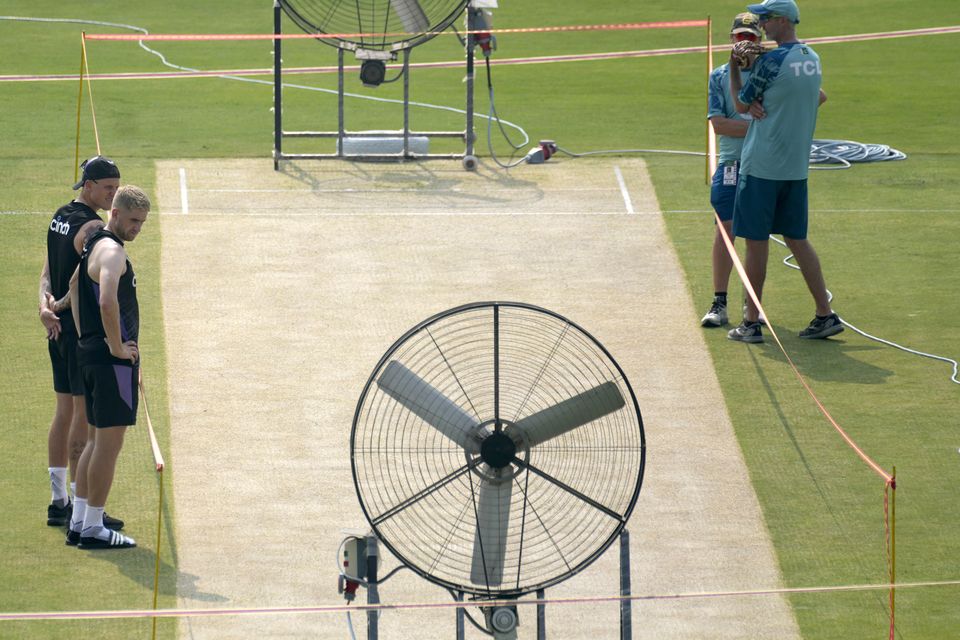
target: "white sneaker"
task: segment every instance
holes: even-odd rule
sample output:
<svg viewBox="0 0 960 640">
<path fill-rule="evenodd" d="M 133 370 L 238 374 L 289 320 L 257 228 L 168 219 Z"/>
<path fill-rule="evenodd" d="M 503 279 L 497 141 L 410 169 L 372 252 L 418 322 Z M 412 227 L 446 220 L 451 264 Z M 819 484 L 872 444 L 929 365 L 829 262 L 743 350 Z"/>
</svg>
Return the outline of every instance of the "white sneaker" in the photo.
<svg viewBox="0 0 960 640">
<path fill-rule="evenodd" d="M 719 327 L 728 323 L 728 317 L 726 305 L 715 299 L 712 304 L 709 311 L 703 317 L 701 321 L 701 326 L 706 327 Z"/>
</svg>

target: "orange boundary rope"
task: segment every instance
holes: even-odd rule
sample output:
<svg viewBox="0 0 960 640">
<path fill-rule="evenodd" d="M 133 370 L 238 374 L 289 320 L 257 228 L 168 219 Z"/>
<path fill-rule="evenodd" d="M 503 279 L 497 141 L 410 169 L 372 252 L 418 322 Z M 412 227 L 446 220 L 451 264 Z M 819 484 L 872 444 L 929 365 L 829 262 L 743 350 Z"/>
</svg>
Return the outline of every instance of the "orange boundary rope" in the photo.
<svg viewBox="0 0 960 640">
<path fill-rule="evenodd" d="M 731 240 L 718 215 L 714 213 L 716 224 L 743 285 L 751 299 L 763 317 L 767 318 L 767 327 L 791 368 L 820 411 L 843 439 L 872 470 L 883 478 L 885 483 L 884 496 L 884 511 L 886 552 L 889 571 L 890 640 L 893 640 L 895 631 L 894 624 L 895 543 L 895 510 L 888 511 L 888 491 L 892 494 L 894 502 L 896 486 L 895 469 L 893 474 L 888 473 L 865 452 L 845 431 L 836 421 L 813 391 L 782 344 L 748 277 Z"/>
<path fill-rule="evenodd" d="M 478 606 L 518 606 L 579 604 L 609 602 L 634 601 L 683 600 L 691 599 L 849 592 L 885 590 L 891 588 L 891 584 L 863 584 L 857 585 L 822 586 L 707 592 L 696 592 L 623 596 L 597 596 L 574 598 L 525 599 L 480 601 L 455 601 L 436 603 L 411 603 L 347 604 L 304 606 L 207 609 L 181 609 L 145 610 L 20 612 L 0 613 L 0 622 L 16 620 L 41 620 L 106 619 L 160 617 L 166 618 L 247 615 L 338 613 L 349 611 L 421 610 L 434 609 L 454 609 Z M 954 580 L 905 583 L 897 585 L 900 589 L 913 588 L 960 587 L 960 579 Z"/>
<path fill-rule="evenodd" d="M 405 37 L 411 39 L 428 35 L 455 34 L 451 31 L 444 32 L 394 33 L 339 33 L 331 34 L 319 33 L 275 34 L 94 34 L 85 36 L 92 40 L 244 40 L 307 39 L 383 38 L 388 37 Z M 459 35 L 475 34 L 544 33 L 590 31 L 611 31 L 695 27 L 706 26 L 707 20 L 693 20 L 691 21 L 677 21 L 587 25 L 575 25 L 551 27 L 538 27 L 461 31 Z"/>
</svg>

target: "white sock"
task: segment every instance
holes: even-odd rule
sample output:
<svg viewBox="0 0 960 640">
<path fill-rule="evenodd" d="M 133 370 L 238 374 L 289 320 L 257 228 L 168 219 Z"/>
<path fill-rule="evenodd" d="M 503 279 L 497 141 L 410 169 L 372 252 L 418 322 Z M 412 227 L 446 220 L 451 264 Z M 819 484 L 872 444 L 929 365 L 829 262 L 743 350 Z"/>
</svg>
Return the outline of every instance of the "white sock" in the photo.
<svg viewBox="0 0 960 640">
<path fill-rule="evenodd" d="M 104 507 L 94 507 L 87 504 L 81 531 L 81 537 L 103 537 L 99 535 L 104 529 L 102 519 Z"/>
<path fill-rule="evenodd" d="M 71 482 L 69 483 L 70 489 L 70 496 L 76 497 L 76 482 Z"/>
<path fill-rule="evenodd" d="M 51 503 L 59 503 L 65 505 L 69 499 L 67 492 L 67 467 L 48 467 L 52 494 Z"/>
<path fill-rule="evenodd" d="M 75 497 L 71 520 L 69 526 L 72 531 L 80 531 L 83 526 L 87 505 L 87 500 L 83 498 L 79 498 Z"/>
</svg>

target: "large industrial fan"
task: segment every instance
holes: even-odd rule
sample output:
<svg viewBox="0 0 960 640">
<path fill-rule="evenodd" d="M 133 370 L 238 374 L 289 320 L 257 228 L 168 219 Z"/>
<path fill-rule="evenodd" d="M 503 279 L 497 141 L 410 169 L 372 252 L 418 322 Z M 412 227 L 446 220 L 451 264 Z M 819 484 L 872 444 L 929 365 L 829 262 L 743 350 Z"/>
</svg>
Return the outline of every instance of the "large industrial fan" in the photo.
<svg viewBox="0 0 960 640">
<path fill-rule="evenodd" d="M 281 38 L 274 40 L 274 110 L 275 114 L 274 165 L 277 170 L 281 159 L 351 158 L 377 160 L 427 158 L 461 158 L 466 169 L 475 169 L 477 161 L 473 154 L 473 64 L 477 30 L 489 29 L 484 7 L 496 7 L 496 0 L 299 0 L 275 0 L 274 31 L 278 37 L 281 33 L 281 11 L 306 33 L 317 35 L 319 41 L 338 48 L 338 126 L 336 131 L 285 131 L 282 127 L 283 104 Z M 412 131 L 410 123 L 410 51 L 453 25 L 458 17 L 465 17 L 467 34 L 463 41 L 467 55 L 465 129 L 458 131 Z M 403 79 L 403 128 L 398 130 L 347 132 L 344 83 L 344 52 L 351 52 L 360 63 L 360 80 L 366 87 L 376 87 L 383 83 Z M 283 138 L 336 138 L 336 153 L 283 153 Z M 458 138 L 466 145 L 463 153 L 429 153 L 429 141 L 434 138 Z M 401 71 L 394 78 L 387 79 L 387 63 L 402 55 Z"/>
<path fill-rule="evenodd" d="M 645 454 L 643 426 L 636 398 L 622 370 L 602 345 L 582 328 L 552 311 L 521 303 L 484 301 L 451 309 L 421 322 L 399 339 L 383 356 L 364 387 L 357 406 L 351 436 L 352 471 L 359 502 L 378 539 L 404 564 L 434 583 L 481 600 L 511 598 L 549 587 L 576 574 L 598 558 L 624 528 L 641 489 Z"/>
</svg>

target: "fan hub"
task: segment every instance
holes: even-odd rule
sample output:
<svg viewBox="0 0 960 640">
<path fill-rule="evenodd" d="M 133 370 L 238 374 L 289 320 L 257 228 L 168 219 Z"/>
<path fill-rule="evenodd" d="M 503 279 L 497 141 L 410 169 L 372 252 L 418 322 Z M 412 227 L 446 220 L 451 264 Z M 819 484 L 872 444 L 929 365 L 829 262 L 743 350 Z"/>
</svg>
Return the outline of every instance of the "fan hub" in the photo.
<svg viewBox="0 0 960 640">
<path fill-rule="evenodd" d="M 492 468 L 499 469 L 503 468 L 509 465 L 516 455 L 517 447 L 513 440 L 502 431 L 495 431 L 482 441 L 480 451 L 481 459 Z"/>
</svg>

